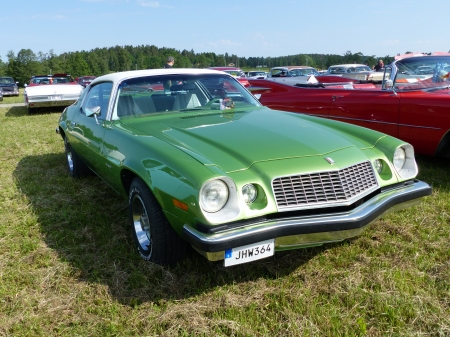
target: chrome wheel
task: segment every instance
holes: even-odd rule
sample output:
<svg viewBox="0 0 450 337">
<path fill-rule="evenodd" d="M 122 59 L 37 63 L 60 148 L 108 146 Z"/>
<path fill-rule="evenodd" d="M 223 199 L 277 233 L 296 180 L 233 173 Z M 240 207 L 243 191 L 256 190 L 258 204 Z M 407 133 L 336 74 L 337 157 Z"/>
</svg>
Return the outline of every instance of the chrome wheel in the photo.
<svg viewBox="0 0 450 337">
<path fill-rule="evenodd" d="M 133 227 L 134 232 L 139 251 L 146 255 L 151 255 L 151 241 L 150 222 L 148 214 L 143 202 L 139 195 L 134 195 L 131 201 L 131 208 Z"/>
<path fill-rule="evenodd" d="M 168 222 L 158 202 L 147 185 L 141 179 L 136 177 L 131 184 L 129 192 L 129 217 L 134 239 L 138 253 L 145 260 L 164 265 L 173 264 L 183 259 L 187 250 L 187 244 L 174 230 Z"/>
</svg>

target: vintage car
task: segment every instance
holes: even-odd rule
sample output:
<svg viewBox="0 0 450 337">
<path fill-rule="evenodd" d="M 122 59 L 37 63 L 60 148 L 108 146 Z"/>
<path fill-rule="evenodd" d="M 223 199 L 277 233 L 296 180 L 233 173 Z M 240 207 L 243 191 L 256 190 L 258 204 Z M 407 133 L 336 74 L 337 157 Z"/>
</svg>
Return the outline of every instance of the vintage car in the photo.
<svg viewBox="0 0 450 337">
<path fill-rule="evenodd" d="M 30 114 L 34 112 L 39 108 L 50 107 L 66 107 L 74 103 L 80 96 L 84 88 L 72 79 L 70 75 L 66 74 L 54 74 L 52 75 L 44 75 L 32 76 L 29 84 L 25 85 L 24 96 L 24 101 L 29 113 Z"/>
<path fill-rule="evenodd" d="M 249 71 L 247 74 L 247 78 L 260 79 L 265 79 L 267 77 L 267 73 L 264 71 Z"/>
<path fill-rule="evenodd" d="M 19 96 L 18 82 L 14 81 L 13 77 L 1 76 L 0 79 L 0 88 L 1 88 L 3 92 L 3 96 Z"/>
<path fill-rule="evenodd" d="M 431 186 L 415 178 L 418 172 L 413 148 L 410 144 L 384 134 L 348 124 L 310 116 L 273 110 L 263 106 L 232 75 L 207 69 L 179 69 L 171 68 L 113 73 L 96 78 L 86 89 L 78 101 L 63 111 L 56 130 L 63 138 L 68 171 L 71 176 L 78 177 L 94 172 L 116 191 L 128 200 L 130 225 L 138 253 L 146 260 L 165 265 L 175 263 L 183 258 L 189 245 L 211 261 L 224 260 L 225 266 L 244 263 L 271 256 L 274 252 L 340 241 L 358 235 L 383 213 L 414 205 L 431 192 Z"/>
<path fill-rule="evenodd" d="M 382 71 L 376 71 L 372 70 L 369 66 L 361 64 L 343 64 L 339 65 L 334 65 L 329 67 L 325 75 L 332 75 L 361 80 L 366 81 L 377 82 L 381 82 L 383 78 L 384 72 Z"/>
<path fill-rule="evenodd" d="M 209 69 L 226 72 L 227 73 L 238 79 L 239 82 L 246 87 L 250 85 L 248 81 L 247 77 L 244 71 L 243 71 L 239 68 L 235 67 L 231 67 L 227 66 L 229 67 L 211 67 L 207 69 Z"/>
<path fill-rule="evenodd" d="M 270 70 L 267 77 L 287 77 L 308 76 L 315 75 L 315 76 L 319 75 L 318 71 L 315 68 L 307 66 L 284 66 L 280 67 L 275 67 Z"/>
<path fill-rule="evenodd" d="M 450 157 L 450 83 L 449 79 L 450 65 L 450 54 L 415 55 L 399 55 L 392 64 L 385 66 L 384 83 L 376 84 L 362 81 L 326 76 L 303 78 L 283 79 L 250 80 L 252 86 L 265 89 L 258 94 L 261 103 L 271 108 L 325 117 L 367 127 L 401 139 L 413 145 L 417 153 L 432 156 Z M 417 68 L 421 73 L 425 66 L 433 69 L 433 73 L 418 74 Z"/>
<path fill-rule="evenodd" d="M 82 86 L 85 87 L 91 83 L 96 77 L 97 76 L 81 76 L 76 79 L 76 82 Z"/>
</svg>

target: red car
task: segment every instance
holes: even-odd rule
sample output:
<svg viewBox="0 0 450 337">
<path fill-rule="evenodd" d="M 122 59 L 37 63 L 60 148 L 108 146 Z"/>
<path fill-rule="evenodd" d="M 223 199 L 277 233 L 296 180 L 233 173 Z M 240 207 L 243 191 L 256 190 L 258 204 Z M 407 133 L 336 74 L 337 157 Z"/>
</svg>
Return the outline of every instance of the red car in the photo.
<svg viewBox="0 0 450 337">
<path fill-rule="evenodd" d="M 91 83 L 96 77 L 97 76 L 81 76 L 76 79 L 77 83 L 84 87 L 85 87 Z"/>
<path fill-rule="evenodd" d="M 281 78 L 270 78 L 263 80 L 248 80 L 259 96 L 260 102 L 270 108 L 319 116 L 359 125 L 394 136 L 410 143 L 414 146 L 416 153 L 432 156 L 450 157 L 450 53 L 438 53 L 429 54 L 409 54 L 398 56 L 393 63 L 385 67 L 383 81 L 379 83 L 329 76 L 320 76 Z"/>
<path fill-rule="evenodd" d="M 59 74 L 45 75 L 36 75 L 31 77 L 29 84 L 24 86 L 33 86 L 51 84 L 77 84 L 77 82 L 68 74 L 62 74 L 57 73 Z"/>
<path fill-rule="evenodd" d="M 250 84 L 244 72 L 240 68 L 234 67 L 210 67 L 209 69 L 217 70 L 219 71 L 223 71 L 231 75 L 237 79 L 242 85 L 246 87 L 250 86 Z"/>
</svg>

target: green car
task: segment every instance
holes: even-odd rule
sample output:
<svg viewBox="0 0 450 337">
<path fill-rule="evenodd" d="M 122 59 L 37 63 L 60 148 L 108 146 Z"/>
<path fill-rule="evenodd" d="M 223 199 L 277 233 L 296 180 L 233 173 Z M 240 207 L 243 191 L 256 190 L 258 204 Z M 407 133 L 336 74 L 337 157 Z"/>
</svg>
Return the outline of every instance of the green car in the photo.
<svg viewBox="0 0 450 337">
<path fill-rule="evenodd" d="M 412 145 L 375 131 L 335 121 L 299 114 L 272 110 L 261 105 L 254 96 L 233 77 L 223 72 L 205 69 L 160 69 L 115 73 L 96 78 L 76 102 L 62 113 L 57 131 L 63 137 L 69 174 L 77 179 L 93 171 L 117 192 L 127 198 L 129 203 L 129 219 L 138 252 L 146 260 L 164 265 L 173 264 L 184 258 L 190 246 L 211 261 L 223 260 L 226 267 L 271 256 L 275 252 L 339 241 L 359 235 L 372 222 L 385 213 L 414 205 L 432 191 L 429 185 L 416 179 L 418 171 Z"/>
</svg>

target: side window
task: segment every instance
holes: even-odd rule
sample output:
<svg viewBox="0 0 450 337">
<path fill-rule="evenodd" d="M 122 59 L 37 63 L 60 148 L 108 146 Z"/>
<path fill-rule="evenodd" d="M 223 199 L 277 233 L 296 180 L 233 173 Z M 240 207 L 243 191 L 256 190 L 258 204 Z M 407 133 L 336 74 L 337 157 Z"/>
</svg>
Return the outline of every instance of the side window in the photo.
<svg viewBox="0 0 450 337">
<path fill-rule="evenodd" d="M 112 83 L 110 82 L 103 82 L 105 83 L 100 83 L 92 87 L 87 94 L 85 99 L 83 103 L 83 112 L 86 109 L 93 111 L 100 109 L 98 117 L 105 120 L 107 114 L 109 103 L 110 95 L 111 97 Z"/>
</svg>

